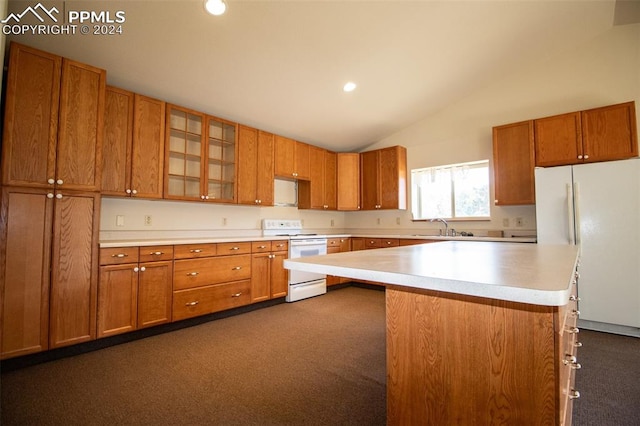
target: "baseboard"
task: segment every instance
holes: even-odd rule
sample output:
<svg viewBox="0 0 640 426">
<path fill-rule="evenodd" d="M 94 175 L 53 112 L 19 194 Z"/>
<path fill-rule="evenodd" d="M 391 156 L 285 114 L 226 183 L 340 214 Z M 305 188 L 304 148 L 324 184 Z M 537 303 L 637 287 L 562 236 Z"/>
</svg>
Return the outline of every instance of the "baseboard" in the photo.
<svg viewBox="0 0 640 426">
<path fill-rule="evenodd" d="M 604 332 L 621 335 L 640 338 L 640 328 L 630 326 L 626 326 L 599 322 L 579 319 L 578 322 L 578 327 L 583 329 Z"/>
</svg>

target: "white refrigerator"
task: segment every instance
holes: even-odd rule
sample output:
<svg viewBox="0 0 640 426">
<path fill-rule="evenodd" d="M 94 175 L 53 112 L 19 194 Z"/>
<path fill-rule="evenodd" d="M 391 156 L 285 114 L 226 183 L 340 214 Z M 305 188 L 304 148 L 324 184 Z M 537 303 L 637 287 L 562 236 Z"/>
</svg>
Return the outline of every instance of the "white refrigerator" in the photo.
<svg viewBox="0 0 640 426">
<path fill-rule="evenodd" d="M 537 239 L 539 244 L 579 244 L 581 254 L 578 291 L 580 299 L 578 304 L 580 327 L 629 335 L 640 336 L 640 159 L 626 160 L 535 169 Z"/>
</svg>

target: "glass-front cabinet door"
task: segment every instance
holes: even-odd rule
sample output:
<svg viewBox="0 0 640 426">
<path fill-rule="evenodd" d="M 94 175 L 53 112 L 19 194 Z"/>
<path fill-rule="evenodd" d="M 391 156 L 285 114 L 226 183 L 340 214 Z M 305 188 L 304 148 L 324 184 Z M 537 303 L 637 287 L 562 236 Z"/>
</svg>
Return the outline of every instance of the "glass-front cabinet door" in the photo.
<svg viewBox="0 0 640 426">
<path fill-rule="evenodd" d="M 234 202 L 236 199 L 236 153 L 237 145 L 236 140 L 237 128 L 237 124 L 213 117 L 207 116 L 207 163 L 205 167 L 205 171 L 206 177 L 205 182 L 206 188 L 206 194 L 209 200 L 228 202 Z"/>
<path fill-rule="evenodd" d="M 167 132 L 166 155 L 165 198 L 188 199 L 200 199 L 203 195 L 201 188 L 201 177 L 203 173 L 203 160 L 205 153 L 203 125 L 204 125 L 204 114 L 175 106 L 169 105 L 167 109 Z"/>
</svg>

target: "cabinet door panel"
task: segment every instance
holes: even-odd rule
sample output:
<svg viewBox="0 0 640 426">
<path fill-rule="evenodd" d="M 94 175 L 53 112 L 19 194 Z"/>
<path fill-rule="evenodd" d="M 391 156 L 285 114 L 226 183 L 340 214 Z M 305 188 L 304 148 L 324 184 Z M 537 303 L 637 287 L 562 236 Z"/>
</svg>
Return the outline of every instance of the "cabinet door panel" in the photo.
<svg viewBox="0 0 640 426">
<path fill-rule="evenodd" d="M 296 179 L 308 180 L 311 178 L 310 155 L 310 145 L 302 142 L 295 142 L 295 167 Z"/>
<path fill-rule="evenodd" d="M 258 130 L 240 125 L 238 132 L 238 203 L 241 204 L 255 205 L 258 199 L 257 194 L 257 187 L 258 181 L 257 177 L 258 169 Z"/>
<path fill-rule="evenodd" d="M 145 198 L 162 198 L 163 190 L 164 149 L 165 113 L 165 102 L 136 94 L 134 101 L 134 117 L 133 126 L 131 188 L 137 191 L 137 196 Z"/>
<path fill-rule="evenodd" d="M 172 261 L 141 263 L 140 268 L 138 288 L 138 328 L 142 328 L 156 325 L 166 323 L 171 321 L 173 264 Z"/>
<path fill-rule="evenodd" d="M 287 296 L 288 290 L 288 270 L 284 268 L 284 261 L 287 257 L 287 252 L 276 252 L 271 260 L 271 297 L 274 298 Z"/>
<path fill-rule="evenodd" d="M 337 210 L 359 210 L 360 206 L 360 155 L 352 153 L 337 153 Z"/>
<path fill-rule="evenodd" d="M 258 142 L 257 171 L 256 175 L 257 179 L 257 197 L 260 201 L 260 206 L 273 206 L 274 202 L 274 135 L 263 131 L 258 131 Z"/>
<path fill-rule="evenodd" d="M 97 332 L 97 337 L 105 337 L 132 331 L 136 329 L 136 322 L 138 287 L 138 274 L 135 270 L 138 264 L 128 264 L 124 265 L 101 266 L 100 271 L 98 289 Z"/>
<path fill-rule="evenodd" d="M 582 146 L 581 123 L 580 112 L 575 112 L 534 120 L 535 130 L 535 165 L 541 167 L 560 165 L 573 164 L 581 162 L 579 158 L 583 153 Z"/>
<path fill-rule="evenodd" d="M 337 154 L 333 152 L 325 151 L 324 165 L 324 200 L 325 204 L 329 210 L 337 210 Z"/>
<path fill-rule="evenodd" d="M 33 189 L 4 188 L 0 221 L 2 232 L 1 237 L 0 266 L 1 334 L 1 359 L 42 351 L 48 349 L 49 275 L 53 201 L 46 197 L 46 191 Z"/>
<path fill-rule="evenodd" d="M 101 180 L 102 149 L 105 92 L 106 88 L 106 71 L 63 58 L 61 87 L 56 169 L 56 179 L 64 181 L 63 188 L 96 191 L 100 189 Z"/>
<path fill-rule="evenodd" d="M 293 179 L 294 178 L 296 158 L 296 141 L 291 139 L 276 135 L 275 138 L 275 167 L 274 172 L 276 176 Z"/>
<path fill-rule="evenodd" d="M 252 258 L 251 292 L 251 302 L 257 302 L 270 299 L 270 265 L 271 261 L 270 257 L 271 253 L 263 253 L 261 254 L 254 254 Z"/>
<path fill-rule="evenodd" d="M 534 150 L 533 121 L 527 121 L 495 127 L 493 129 L 493 159 L 495 194 L 495 205 L 510 205 L 533 204 L 535 199 L 534 182 Z"/>
<path fill-rule="evenodd" d="M 2 149 L 2 184 L 7 185 L 27 185 L 37 187 L 48 187 L 47 180 L 55 177 L 55 149 L 57 140 L 60 86 L 62 58 L 51 54 L 14 43 L 11 43 L 5 103 L 5 116 Z"/>
<path fill-rule="evenodd" d="M 581 113 L 583 142 L 585 162 L 596 161 L 605 161 L 623 159 L 638 156 L 638 151 L 635 106 L 633 102 L 621 104 L 588 110 Z"/>
<path fill-rule="evenodd" d="M 98 236 L 99 195 L 95 194 L 63 194 L 63 198 L 55 200 L 54 223 L 50 309 L 50 348 L 74 344 L 94 339 L 96 334 L 96 301 L 98 266 L 97 246 Z"/>
<path fill-rule="evenodd" d="M 379 161 L 379 151 L 368 151 L 360 154 L 361 166 L 360 165 L 361 179 L 361 183 L 360 187 L 361 191 L 361 206 L 363 210 L 374 210 L 378 204 L 379 196 L 379 187 L 378 183 L 379 175 L 378 165 Z"/>
<path fill-rule="evenodd" d="M 406 209 L 406 150 L 404 147 L 397 146 L 388 148 L 381 149 L 379 155 L 379 167 L 380 173 L 379 180 L 380 192 L 379 190 L 380 198 L 379 203 L 382 209 Z"/>
<path fill-rule="evenodd" d="M 112 87 L 106 87 L 104 138 L 102 161 L 102 182 L 101 193 L 106 194 L 125 196 L 127 189 L 131 189 L 131 153 L 133 129 L 133 119 L 134 93 Z"/>
</svg>

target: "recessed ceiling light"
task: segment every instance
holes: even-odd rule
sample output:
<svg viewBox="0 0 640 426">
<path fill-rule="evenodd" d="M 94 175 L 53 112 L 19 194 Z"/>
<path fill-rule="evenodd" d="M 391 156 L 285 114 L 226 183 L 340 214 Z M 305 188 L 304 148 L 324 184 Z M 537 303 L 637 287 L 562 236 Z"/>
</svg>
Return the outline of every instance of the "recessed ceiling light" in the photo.
<svg viewBox="0 0 640 426">
<path fill-rule="evenodd" d="M 356 86 L 357 85 L 353 82 L 348 82 L 344 85 L 343 90 L 343 91 L 347 92 L 351 92 L 351 91 L 355 90 Z"/>
<path fill-rule="evenodd" d="M 213 15 L 217 16 L 221 15 L 225 12 L 226 8 L 226 4 L 224 0 L 205 0 L 205 8 L 207 12 Z"/>
</svg>

